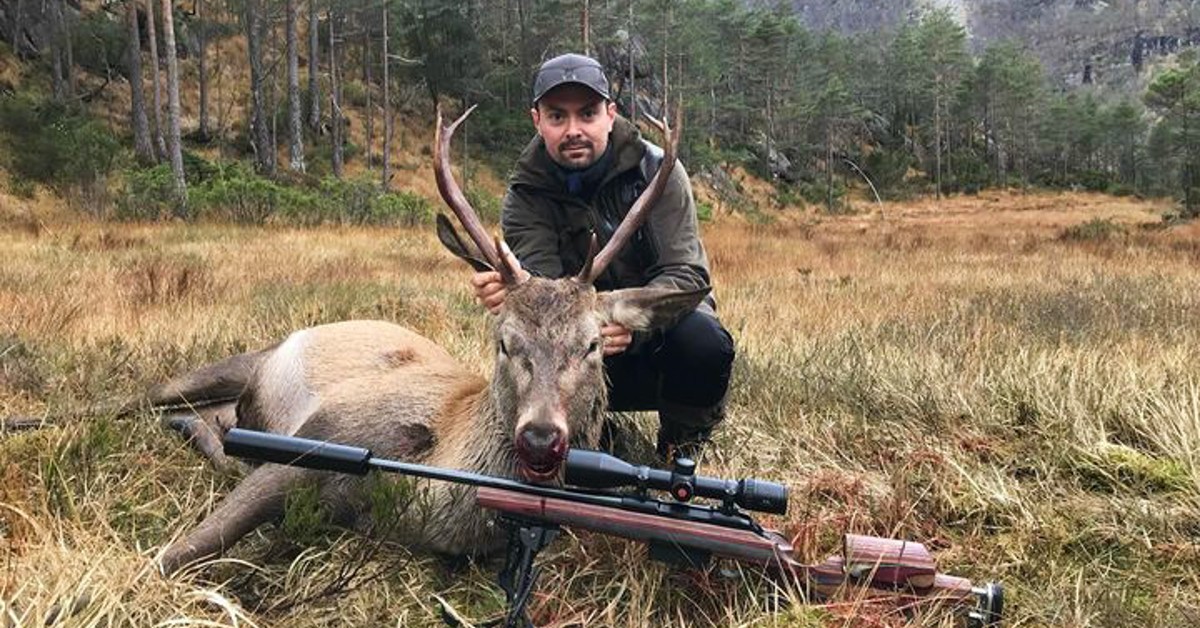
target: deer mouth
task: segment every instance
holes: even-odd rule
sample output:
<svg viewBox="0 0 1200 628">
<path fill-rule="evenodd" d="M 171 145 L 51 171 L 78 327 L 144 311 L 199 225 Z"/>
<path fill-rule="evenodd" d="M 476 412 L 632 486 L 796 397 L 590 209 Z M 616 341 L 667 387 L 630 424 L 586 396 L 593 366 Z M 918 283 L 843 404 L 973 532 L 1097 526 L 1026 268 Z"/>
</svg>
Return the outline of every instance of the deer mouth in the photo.
<svg viewBox="0 0 1200 628">
<path fill-rule="evenodd" d="M 558 437 L 550 447 L 534 449 L 524 445 L 523 441 L 518 441 L 517 452 L 517 470 L 521 478 L 527 482 L 542 483 L 548 483 L 557 479 L 568 449 L 565 439 Z"/>
</svg>

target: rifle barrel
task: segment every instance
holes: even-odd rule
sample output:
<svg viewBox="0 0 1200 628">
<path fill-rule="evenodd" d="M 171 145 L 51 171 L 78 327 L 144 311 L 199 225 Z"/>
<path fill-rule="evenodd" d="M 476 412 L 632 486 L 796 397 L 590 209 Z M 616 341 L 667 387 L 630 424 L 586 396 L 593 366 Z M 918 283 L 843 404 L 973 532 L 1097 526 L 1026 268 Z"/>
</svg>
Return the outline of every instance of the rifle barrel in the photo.
<svg viewBox="0 0 1200 628">
<path fill-rule="evenodd" d="M 472 472 L 448 469 L 375 457 L 369 449 L 239 428 L 233 428 L 226 433 L 224 444 L 225 453 L 232 456 L 317 470 L 363 475 L 373 468 L 380 471 L 493 489 L 602 507 L 667 517 L 671 519 L 701 521 L 729 528 L 748 530 L 759 529 L 750 517 L 740 513 L 726 514 L 706 506 L 665 502 L 591 490 L 565 489 L 526 483 Z"/>
</svg>

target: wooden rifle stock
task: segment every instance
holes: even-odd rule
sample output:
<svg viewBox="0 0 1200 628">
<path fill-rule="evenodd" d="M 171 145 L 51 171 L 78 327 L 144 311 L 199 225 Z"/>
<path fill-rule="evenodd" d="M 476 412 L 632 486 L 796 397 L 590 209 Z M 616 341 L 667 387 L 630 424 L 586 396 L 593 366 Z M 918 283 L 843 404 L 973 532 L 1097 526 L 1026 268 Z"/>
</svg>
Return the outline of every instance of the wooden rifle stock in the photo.
<svg viewBox="0 0 1200 628">
<path fill-rule="evenodd" d="M 746 563 L 762 565 L 769 574 L 799 583 L 810 593 L 824 599 L 847 596 L 867 588 L 873 595 L 890 597 L 903 604 L 927 602 L 972 605 L 977 603 L 977 593 L 969 580 L 937 573 L 933 558 L 921 543 L 853 535 L 845 536 L 844 554 L 816 565 L 805 565 L 794 559 L 792 544 L 777 531 L 733 529 L 717 525 L 521 493 L 480 486 L 475 500 L 481 506 L 507 515 L 652 543 L 664 543 Z"/>
</svg>

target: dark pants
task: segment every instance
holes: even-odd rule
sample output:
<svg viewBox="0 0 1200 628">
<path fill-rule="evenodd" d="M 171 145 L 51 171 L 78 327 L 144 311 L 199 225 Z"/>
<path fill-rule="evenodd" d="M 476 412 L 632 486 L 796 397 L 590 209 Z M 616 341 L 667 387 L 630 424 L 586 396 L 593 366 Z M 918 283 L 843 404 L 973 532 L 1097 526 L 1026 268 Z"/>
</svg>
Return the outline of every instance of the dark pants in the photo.
<svg viewBox="0 0 1200 628">
<path fill-rule="evenodd" d="M 715 316 L 694 310 L 669 328 L 636 340 L 628 351 L 605 358 L 609 395 L 609 409 L 615 411 L 658 410 L 661 428 L 659 438 L 661 443 L 677 444 L 706 439 L 714 426 L 724 418 L 724 399 L 728 388 L 735 351 L 732 337 Z"/>
</svg>

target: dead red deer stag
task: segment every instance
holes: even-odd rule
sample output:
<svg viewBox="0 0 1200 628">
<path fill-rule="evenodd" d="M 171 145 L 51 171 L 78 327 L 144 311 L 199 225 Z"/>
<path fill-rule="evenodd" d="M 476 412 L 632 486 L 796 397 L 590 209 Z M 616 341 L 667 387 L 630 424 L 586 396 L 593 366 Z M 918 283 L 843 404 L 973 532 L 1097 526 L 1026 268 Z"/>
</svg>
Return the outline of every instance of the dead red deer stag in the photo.
<svg viewBox="0 0 1200 628">
<path fill-rule="evenodd" d="M 638 331 L 664 326 L 695 307 L 708 292 L 637 288 L 598 293 L 592 284 L 641 224 L 663 190 L 674 165 L 678 134 L 665 127 L 666 156 L 660 169 L 601 251 L 593 240 L 592 257 L 576 277 L 518 281 L 453 177 L 449 156 L 451 138 L 470 110 L 446 128 L 438 115 L 434 154 L 438 189 L 476 246 L 469 247 L 445 218 L 439 215 L 438 234 L 445 247 L 477 269 L 496 269 L 510 285 L 504 305 L 493 320 L 494 368 L 490 381 L 478 377 L 438 345 L 408 329 L 389 322 L 357 320 L 300 329 L 269 349 L 237 355 L 186 374 L 152 391 L 150 402 L 217 467 L 228 465 L 221 448 L 223 434 L 233 426 L 369 447 L 380 457 L 540 482 L 555 482 L 568 447 L 597 447 L 606 403 L 600 328 L 608 320 Z M 364 528 L 372 524 L 355 493 L 363 488 L 360 478 L 269 464 L 253 469 L 202 522 L 166 549 L 160 561 L 165 574 L 200 559 L 218 555 L 259 525 L 282 517 L 286 495 L 301 482 L 315 482 L 323 505 L 339 523 Z M 486 553 L 501 548 L 503 536 L 474 503 L 473 488 L 433 484 L 419 522 L 397 528 L 409 531 L 408 546 L 453 555 Z"/>
</svg>

